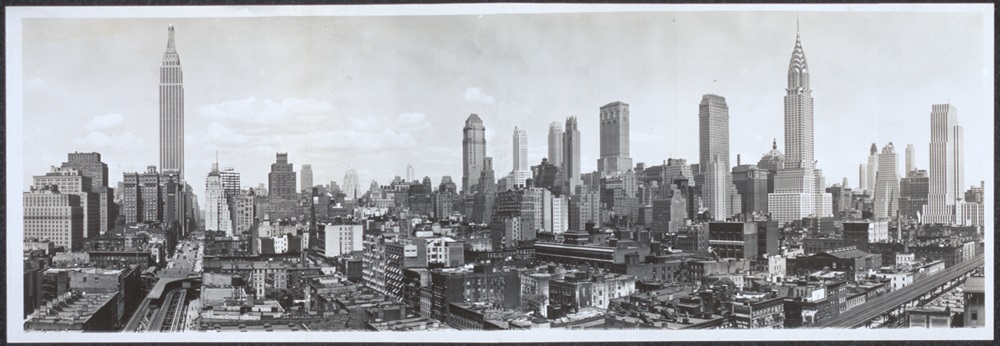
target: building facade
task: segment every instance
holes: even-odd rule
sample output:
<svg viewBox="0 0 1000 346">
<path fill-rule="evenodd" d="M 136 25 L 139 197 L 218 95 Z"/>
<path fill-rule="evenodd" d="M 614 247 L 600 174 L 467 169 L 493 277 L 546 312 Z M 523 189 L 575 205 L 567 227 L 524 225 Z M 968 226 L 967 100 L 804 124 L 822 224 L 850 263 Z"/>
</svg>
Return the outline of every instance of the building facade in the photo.
<svg viewBox="0 0 1000 346">
<path fill-rule="evenodd" d="M 931 142 L 929 146 L 930 164 L 929 170 L 928 197 L 928 203 L 923 209 L 923 223 L 953 224 L 956 220 L 956 202 L 961 199 L 960 194 L 964 186 L 963 177 L 963 153 L 964 129 L 959 123 L 957 117 L 957 108 L 949 104 L 932 105 L 931 120 Z"/>
<path fill-rule="evenodd" d="M 463 131 L 463 164 L 462 191 L 466 193 L 471 193 L 473 186 L 478 185 L 485 158 L 486 149 L 485 130 L 482 120 L 476 114 L 472 114 L 467 118 Z"/>
<path fill-rule="evenodd" d="M 632 160 L 630 156 L 630 148 L 629 105 L 620 101 L 616 101 L 600 107 L 600 157 L 598 161 L 598 172 L 603 176 L 616 173 L 624 172 L 632 168 Z"/>
<path fill-rule="evenodd" d="M 159 101 L 160 127 L 160 169 L 165 172 L 178 172 L 183 181 L 184 173 L 184 100 L 183 79 L 180 60 L 174 42 L 174 28 L 171 24 L 168 28 L 168 41 L 166 50 L 164 54 L 160 71 Z"/>
</svg>

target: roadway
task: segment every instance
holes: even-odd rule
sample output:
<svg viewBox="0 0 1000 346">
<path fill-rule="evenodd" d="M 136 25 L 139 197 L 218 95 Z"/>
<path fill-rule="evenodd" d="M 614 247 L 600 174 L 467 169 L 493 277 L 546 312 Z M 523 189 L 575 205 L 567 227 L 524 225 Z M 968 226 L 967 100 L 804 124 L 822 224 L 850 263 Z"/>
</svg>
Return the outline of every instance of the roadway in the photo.
<svg viewBox="0 0 1000 346">
<path fill-rule="evenodd" d="M 966 261 L 902 288 L 871 300 L 859 306 L 844 312 L 834 318 L 819 322 L 815 327 L 828 328 L 854 328 L 862 326 L 879 315 L 915 300 L 922 295 L 949 281 L 956 279 L 980 266 L 984 265 L 984 255 L 981 254 Z"/>
</svg>

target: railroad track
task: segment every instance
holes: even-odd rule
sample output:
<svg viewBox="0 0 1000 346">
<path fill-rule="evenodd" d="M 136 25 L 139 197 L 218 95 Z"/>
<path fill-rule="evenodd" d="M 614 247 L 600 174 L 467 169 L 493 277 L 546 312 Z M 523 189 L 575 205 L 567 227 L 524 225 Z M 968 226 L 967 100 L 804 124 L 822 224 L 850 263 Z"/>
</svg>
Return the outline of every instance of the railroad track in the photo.
<svg viewBox="0 0 1000 346">
<path fill-rule="evenodd" d="M 181 324 L 184 313 L 184 307 L 187 293 L 185 289 L 173 289 L 165 296 L 163 305 L 153 313 L 153 315 L 146 327 L 145 332 L 174 332 L 181 331 L 183 328 Z"/>
<path fill-rule="evenodd" d="M 894 309 L 913 300 L 943 284 L 961 277 L 971 271 L 984 264 L 984 255 L 977 255 L 976 257 L 952 267 L 898 290 L 872 300 L 853 309 L 846 311 L 835 318 L 820 322 L 816 327 L 821 328 L 855 328 L 863 325 L 868 321 L 887 311 Z"/>
</svg>

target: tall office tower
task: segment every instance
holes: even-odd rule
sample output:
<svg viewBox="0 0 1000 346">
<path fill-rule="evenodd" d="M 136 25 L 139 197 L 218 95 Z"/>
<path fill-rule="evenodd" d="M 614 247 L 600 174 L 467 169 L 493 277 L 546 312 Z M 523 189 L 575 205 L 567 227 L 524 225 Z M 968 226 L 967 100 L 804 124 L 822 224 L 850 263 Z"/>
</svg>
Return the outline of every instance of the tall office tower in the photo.
<svg viewBox="0 0 1000 346">
<path fill-rule="evenodd" d="M 287 153 L 276 153 L 276 163 L 271 165 L 271 171 L 268 176 L 269 184 L 269 196 L 279 198 L 296 198 L 296 186 L 295 181 L 296 179 L 293 168 L 293 164 L 289 163 Z"/>
<path fill-rule="evenodd" d="M 276 153 L 276 163 L 272 164 L 268 179 L 269 184 L 268 211 L 271 220 L 277 220 L 295 217 L 298 213 L 298 195 L 296 189 L 296 175 L 294 171 L 293 164 L 289 163 L 287 153 Z"/>
<path fill-rule="evenodd" d="M 139 175 L 139 195 L 142 200 L 140 214 L 142 218 L 141 222 L 157 223 L 162 221 L 162 202 L 160 176 L 156 166 L 147 166 L 147 171 Z"/>
<path fill-rule="evenodd" d="M 929 191 L 929 177 L 926 170 L 916 170 L 909 172 L 907 176 L 900 179 L 899 209 L 902 216 L 912 219 L 919 219 L 919 215 L 922 211 L 923 206 L 927 204 Z"/>
<path fill-rule="evenodd" d="M 916 169 L 915 165 L 914 148 L 913 144 L 908 144 L 905 150 L 905 169 L 904 176 L 909 176 L 911 172 Z"/>
<path fill-rule="evenodd" d="M 414 170 L 412 164 L 407 163 L 406 174 L 406 182 L 409 183 L 415 181 L 416 178 Z"/>
<path fill-rule="evenodd" d="M 565 131 L 563 135 L 563 156 L 562 171 L 564 172 L 567 186 L 566 191 L 567 194 L 575 194 L 577 186 L 581 185 L 581 170 L 580 165 L 581 161 L 580 156 L 580 134 L 576 117 L 571 116 L 566 119 Z"/>
<path fill-rule="evenodd" d="M 786 93 L 784 97 L 785 145 L 785 153 L 784 168 L 779 170 L 775 179 L 775 192 L 769 195 L 768 204 L 774 220 L 781 222 L 788 222 L 812 215 L 822 217 L 832 214 L 831 206 L 824 201 L 832 201 L 832 196 L 825 192 L 819 181 L 822 176 L 815 166 L 814 149 L 814 118 L 808 65 L 798 33 L 789 64 Z"/>
<path fill-rule="evenodd" d="M 600 108 L 600 157 L 598 161 L 598 171 L 602 177 L 627 171 L 632 168 L 629 146 L 630 141 L 629 128 L 629 104 L 617 101 L 608 104 Z"/>
<path fill-rule="evenodd" d="M 159 102 L 160 126 L 160 170 L 164 172 L 178 172 L 183 181 L 184 175 L 184 101 L 183 80 L 180 60 L 175 48 L 174 39 L 174 29 L 171 24 L 168 28 L 168 41 L 166 51 L 163 56 L 160 72 Z"/>
<path fill-rule="evenodd" d="M 463 131 L 463 164 L 462 191 L 468 193 L 472 193 L 472 187 L 478 184 L 482 169 L 486 151 L 485 129 L 482 121 L 476 114 L 472 114 L 467 118 Z"/>
<path fill-rule="evenodd" d="M 874 191 L 879 167 L 878 156 L 878 150 L 876 144 L 872 143 L 870 150 L 870 154 L 868 159 L 867 174 L 867 181 L 868 185 L 864 188 L 870 193 Z"/>
<path fill-rule="evenodd" d="M 929 173 L 929 188 L 928 203 L 923 209 L 923 223 L 933 223 L 950 224 L 956 222 L 956 202 L 962 198 L 960 194 L 963 188 L 963 128 L 957 120 L 957 108 L 949 104 L 932 105 L 931 120 L 931 141 L 929 147 L 930 162 Z"/>
<path fill-rule="evenodd" d="M 874 207 L 874 217 L 879 218 L 891 218 L 895 217 L 899 204 L 899 178 L 897 170 L 898 159 L 891 142 L 883 147 L 878 159 L 879 163 L 878 175 L 875 186 Z"/>
<path fill-rule="evenodd" d="M 482 223 L 489 224 L 492 220 L 495 198 L 497 191 L 497 187 L 495 175 L 492 164 L 492 157 L 485 157 L 481 168 L 480 175 L 473 198 L 471 212 L 467 212 L 467 216 L 471 219 L 473 223 Z"/>
<path fill-rule="evenodd" d="M 232 219 L 232 227 L 234 235 L 240 235 L 251 230 L 253 226 L 255 217 L 257 219 L 256 202 L 256 197 L 253 190 L 246 190 L 229 200 L 230 206 L 230 212 Z"/>
<path fill-rule="evenodd" d="M 354 200 L 358 198 L 363 193 L 360 189 L 360 185 L 359 180 L 357 173 L 354 169 L 348 169 L 346 173 L 345 173 L 343 190 L 345 195 L 345 199 L 350 200 Z"/>
<path fill-rule="evenodd" d="M 724 220 L 729 214 L 727 210 L 727 191 L 724 187 L 726 183 L 726 176 L 732 177 L 728 173 L 726 168 L 720 157 L 717 154 L 708 165 L 703 167 L 705 176 L 705 186 L 702 187 L 702 197 L 704 205 L 711 214 L 713 220 Z"/>
<path fill-rule="evenodd" d="M 865 164 L 860 164 L 859 167 L 859 183 L 858 192 L 862 192 L 863 193 L 867 188 L 867 165 Z"/>
<path fill-rule="evenodd" d="M 848 178 L 846 177 L 845 176 L 842 180 L 841 186 L 846 189 L 847 188 L 849 188 L 848 182 Z"/>
<path fill-rule="evenodd" d="M 738 165 L 732 169 L 731 177 L 734 185 L 742 199 L 741 202 L 742 210 L 732 212 L 737 212 L 748 213 L 757 212 L 768 213 L 767 199 L 768 193 L 769 171 L 758 168 L 756 165 Z"/>
<path fill-rule="evenodd" d="M 527 137 L 526 130 L 515 127 L 513 135 L 513 168 L 511 174 L 514 186 L 521 186 L 525 185 L 526 180 L 531 177 L 530 167 L 527 162 Z"/>
<path fill-rule="evenodd" d="M 710 94 L 705 94 L 699 105 L 699 168 L 706 174 L 712 173 L 720 178 L 720 183 L 716 185 L 716 179 L 705 179 L 705 184 L 701 188 L 702 196 L 712 215 L 717 220 L 723 220 L 730 215 L 741 211 L 727 208 L 729 204 L 721 201 L 716 201 L 716 197 L 724 198 L 734 193 L 729 162 L 729 121 L 728 106 L 724 97 Z M 721 169 L 722 174 L 712 171 Z M 714 165 L 720 167 L 708 167 Z"/>
<path fill-rule="evenodd" d="M 212 168 L 206 180 L 206 191 L 205 230 L 210 231 L 224 231 L 228 237 L 233 235 L 232 222 L 232 218 L 230 212 L 229 203 L 224 190 L 222 177 L 219 172 L 217 163 L 213 163 Z M 272 182 L 272 194 L 274 186 Z"/>
<path fill-rule="evenodd" d="M 553 165 L 560 167 L 563 167 L 563 144 L 564 138 L 562 125 L 558 122 L 552 122 L 549 127 L 548 142 L 548 162 Z"/>
<path fill-rule="evenodd" d="M 228 167 L 218 172 L 221 180 L 224 193 L 226 198 L 229 200 L 241 194 L 241 186 L 240 173 L 235 171 L 232 167 Z"/>
<path fill-rule="evenodd" d="M 313 172 L 310 164 L 302 164 L 300 172 L 300 186 L 299 191 L 312 191 L 313 183 Z"/>
<path fill-rule="evenodd" d="M 69 153 L 67 162 L 63 162 L 61 168 L 73 168 L 77 170 L 84 176 L 90 178 L 91 184 L 90 191 L 98 193 L 100 200 L 99 204 L 100 214 L 100 235 L 114 228 L 114 222 L 117 215 L 114 205 L 113 198 L 113 190 L 108 187 L 109 180 L 108 175 L 108 168 L 107 164 L 101 161 L 101 154 L 96 152 L 88 153 Z"/>
</svg>

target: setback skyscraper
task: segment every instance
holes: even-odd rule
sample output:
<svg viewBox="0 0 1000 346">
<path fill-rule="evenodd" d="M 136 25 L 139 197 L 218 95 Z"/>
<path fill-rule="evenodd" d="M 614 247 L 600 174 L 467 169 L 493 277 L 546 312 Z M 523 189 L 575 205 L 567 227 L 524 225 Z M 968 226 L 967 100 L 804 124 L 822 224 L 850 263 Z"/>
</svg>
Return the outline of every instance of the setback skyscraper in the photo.
<svg viewBox="0 0 1000 346">
<path fill-rule="evenodd" d="M 931 141 L 929 146 L 930 164 L 929 170 L 928 203 L 923 209 L 923 223 L 935 223 L 950 224 L 956 222 L 956 202 L 962 198 L 960 194 L 963 188 L 963 127 L 958 124 L 956 107 L 949 104 L 932 105 L 931 120 Z"/>
<path fill-rule="evenodd" d="M 531 177 L 530 167 L 527 162 L 527 137 L 526 130 L 515 127 L 512 140 L 513 146 L 513 168 L 511 174 L 511 178 L 515 186 L 521 186 L 525 184 L 525 181 Z"/>
<path fill-rule="evenodd" d="M 270 217 L 272 221 L 295 216 L 298 197 L 296 190 L 296 176 L 294 171 L 293 164 L 288 162 L 288 157 L 287 153 L 276 153 L 276 163 L 271 165 L 271 171 L 268 176 L 269 186 L 269 197 Z"/>
<path fill-rule="evenodd" d="M 565 131 L 563 135 L 563 165 L 562 170 L 565 174 L 567 187 L 566 194 L 575 194 L 576 186 L 581 185 L 581 170 L 580 165 L 581 161 L 580 142 L 580 134 L 576 117 L 571 116 L 566 119 Z"/>
<path fill-rule="evenodd" d="M 73 168 L 77 170 L 84 176 L 89 177 L 91 182 L 90 191 L 98 193 L 100 197 L 100 235 L 114 228 L 114 222 L 117 215 L 117 209 L 113 200 L 114 193 L 112 189 L 108 187 L 109 178 L 107 164 L 101 161 L 101 154 L 96 152 L 90 153 L 69 153 L 67 162 L 62 163 L 62 168 Z M 66 193 L 65 189 L 59 192 Z"/>
<path fill-rule="evenodd" d="M 553 165 L 561 167 L 563 166 L 563 130 L 562 125 L 558 122 L 552 122 L 549 127 L 548 142 L 548 162 Z"/>
<path fill-rule="evenodd" d="M 825 192 L 821 184 L 822 180 L 821 173 L 816 169 L 814 154 L 814 118 L 808 65 L 798 33 L 789 64 L 787 79 L 786 95 L 784 99 L 784 115 L 785 155 L 784 168 L 779 170 L 775 179 L 775 192 L 769 195 L 768 203 L 773 219 L 782 222 L 794 221 L 809 216 L 828 216 L 832 214 L 832 196 Z"/>
<path fill-rule="evenodd" d="M 735 193 L 732 183 L 732 176 L 729 172 L 731 167 L 729 163 L 729 119 L 728 106 L 724 97 L 710 94 L 705 94 L 699 105 L 699 167 L 706 176 L 705 183 L 702 187 L 702 198 L 715 220 L 723 220 L 735 213 L 741 212 L 741 210 L 734 210 L 728 198 Z M 713 175 L 714 179 L 708 179 L 706 175 Z"/>
<path fill-rule="evenodd" d="M 300 177 L 300 186 L 299 191 L 307 191 L 311 192 L 313 185 L 313 172 L 310 164 L 304 164 L 301 166 Z"/>
<path fill-rule="evenodd" d="M 466 193 L 472 193 L 472 187 L 478 184 L 482 169 L 486 151 L 485 130 L 482 120 L 476 114 L 472 114 L 467 118 L 463 131 L 463 166 L 462 191 Z"/>
<path fill-rule="evenodd" d="M 914 148 L 913 144 L 908 144 L 905 150 L 905 169 L 904 176 L 908 176 L 916 169 L 915 165 Z"/>
<path fill-rule="evenodd" d="M 892 142 L 883 147 L 882 151 L 879 156 L 879 166 L 878 175 L 875 186 L 874 205 L 874 217 L 879 218 L 891 218 L 895 217 L 899 206 L 899 178 L 897 166 L 899 161 L 895 152 Z"/>
<path fill-rule="evenodd" d="M 632 161 L 629 155 L 630 132 L 629 119 L 629 105 L 620 101 L 616 101 L 600 107 L 600 157 L 598 161 L 598 171 L 602 177 L 627 171 L 632 168 Z"/>
<path fill-rule="evenodd" d="M 868 158 L 867 175 L 867 186 L 864 188 L 870 193 L 874 191 L 877 178 L 877 173 L 879 168 L 878 155 L 878 150 L 876 144 L 872 143 L 870 150 L 870 154 Z"/>
<path fill-rule="evenodd" d="M 183 80 L 180 60 L 175 48 L 174 37 L 174 29 L 171 24 L 168 28 L 168 42 L 160 70 L 159 104 L 160 124 L 159 130 L 160 148 L 160 171 L 165 172 L 177 172 L 183 180 L 184 176 L 184 99 Z"/>
<path fill-rule="evenodd" d="M 348 169 L 346 173 L 345 173 L 343 190 L 345 195 L 345 200 L 354 200 L 358 198 L 362 193 L 360 190 L 360 185 L 359 178 L 355 169 Z"/>
</svg>

